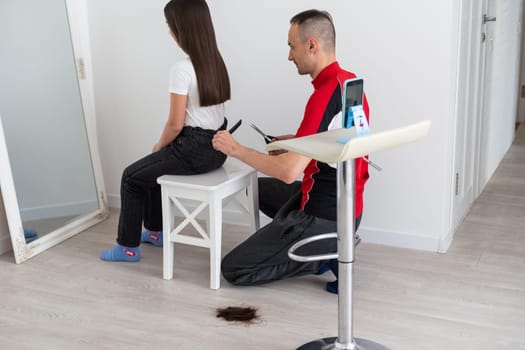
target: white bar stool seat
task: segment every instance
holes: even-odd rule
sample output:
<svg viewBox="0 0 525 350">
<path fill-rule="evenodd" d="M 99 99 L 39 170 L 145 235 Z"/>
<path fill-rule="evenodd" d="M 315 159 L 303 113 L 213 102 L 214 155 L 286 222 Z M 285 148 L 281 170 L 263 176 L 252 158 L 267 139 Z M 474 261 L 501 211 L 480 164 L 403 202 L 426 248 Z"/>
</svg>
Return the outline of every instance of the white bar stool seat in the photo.
<svg viewBox="0 0 525 350">
<path fill-rule="evenodd" d="M 210 252 L 210 289 L 220 289 L 220 272 L 222 233 L 222 208 L 229 200 L 236 200 L 234 195 L 242 191 L 247 193 L 247 205 L 243 206 L 241 202 L 237 201 L 241 208 L 248 213 L 251 229 L 254 232 L 259 229 L 259 218 L 257 172 L 252 168 L 234 159 L 229 158 L 222 167 L 211 172 L 197 175 L 166 175 L 159 177 L 157 181 L 161 187 L 163 223 L 163 278 L 168 280 L 173 278 L 174 252 L 174 243 L 181 243 L 208 248 Z M 196 220 L 197 215 L 203 211 L 208 206 L 207 231 Z M 201 202 L 191 213 L 184 206 L 180 199 L 183 199 Z M 191 223 L 200 235 L 200 237 L 183 234 L 182 230 Z M 175 208 L 179 209 L 185 217 L 182 221 L 175 227 Z"/>
</svg>

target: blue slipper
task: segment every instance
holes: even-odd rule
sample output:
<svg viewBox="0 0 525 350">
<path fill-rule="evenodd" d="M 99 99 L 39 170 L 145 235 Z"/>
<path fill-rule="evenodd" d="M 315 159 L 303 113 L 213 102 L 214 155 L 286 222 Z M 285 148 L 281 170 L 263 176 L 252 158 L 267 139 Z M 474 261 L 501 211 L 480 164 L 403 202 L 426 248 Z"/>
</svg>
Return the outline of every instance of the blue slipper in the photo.
<svg viewBox="0 0 525 350">
<path fill-rule="evenodd" d="M 319 269 L 315 274 L 316 275 L 321 275 L 331 270 L 330 267 L 329 263 L 327 264 L 322 265 Z"/>
<path fill-rule="evenodd" d="M 100 259 L 106 261 L 117 261 L 132 262 L 136 262 L 140 260 L 140 249 L 137 247 L 128 247 L 117 245 L 109 249 L 102 251 L 101 256 L 100 254 Z"/>
<path fill-rule="evenodd" d="M 24 237 L 26 241 L 26 243 L 33 241 L 38 238 L 38 234 L 37 234 L 36 230 L 30 229 L 24 229 Z"/>
<path fill-rule="evenodd" d="M 338 275 L 338 261 L 337 259 L 334 259 L 330 260 L 328 265 L 330 269 L 335 276 L 336 280 L 331 282 L 327 282 L 326 286 L 326 290 L 331 293 L 336 294 L 338 294 L 338 279 L 337 281 Z"/>
<path fill-rule="evenodd" d="M 328 282 L 327 282 L 326 286 L 326 290 L 331 293 L 334 294 L 338 294 L 338 280 L 334 280 L 336 281 Z"/>
<path fill-rule="evenodd" d="M 163 246 L 163 235 L 162 231 L 156 232 L 146 230 L 142 232 L 141 237 L 141 242 L 153 244 L 154 246 L 161 247 Z"/>
<path fill-rule="evenodd" d="M 321 269 L 319 270 L 319 274 L 323 273 L 329 270 L 331 270 L 334 275 L 335 275 L 336 279 L 336 280 L 331 282 L 327 282 L 326 286 L 326 290 L 331 293 L 336 294 L 338 294 L 338 263 L 337 259 L 331 259 L 327 265 L 323 265 Z M 360 235 L 359 237 L 358 233 L 354 234 L 354 246 L 357 247 L 361 241 Z"/>
</svg>

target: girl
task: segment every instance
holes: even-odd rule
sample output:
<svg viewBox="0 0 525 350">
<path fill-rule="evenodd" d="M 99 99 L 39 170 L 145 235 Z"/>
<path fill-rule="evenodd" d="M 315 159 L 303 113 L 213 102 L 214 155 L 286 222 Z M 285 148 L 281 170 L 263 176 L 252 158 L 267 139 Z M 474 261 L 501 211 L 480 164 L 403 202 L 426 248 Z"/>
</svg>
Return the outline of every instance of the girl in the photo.
<svg viewBox="0 0 525 350">
<path fill-rule="evenodd" d="M 180 175 L 190 175 L 208 172 L 222 166 L 227 156 L 212 147 L 211 140 L 217 131 L 226 129 L 226 121 L 224 117 L 224 102 L 230 99 L 230 84 L 227 69 L 218 48 L 209 9 L 205 0 L 172 0 L 164 7 L 164 14 L 172 36 L 177 44 L 188 56 L 174 64 L 170 73 L 169 89 L 170 95 L 170 107 L 169 116 L 162 133 L 151 154 L 133 163 L 124 170 L 121 183 L 121 209 L 118 228 L 117 245 L 101 253 L 101 259 L 107 261 L 127 261 L 134 262 L 140 260 L 139 242 L 147 242 L 162 247 L 162 224 L 160 187 L 155 180 L 160 176 L 165 174 Z M 142 223 L 147 230 L 141 233 Z"/>
</svg>

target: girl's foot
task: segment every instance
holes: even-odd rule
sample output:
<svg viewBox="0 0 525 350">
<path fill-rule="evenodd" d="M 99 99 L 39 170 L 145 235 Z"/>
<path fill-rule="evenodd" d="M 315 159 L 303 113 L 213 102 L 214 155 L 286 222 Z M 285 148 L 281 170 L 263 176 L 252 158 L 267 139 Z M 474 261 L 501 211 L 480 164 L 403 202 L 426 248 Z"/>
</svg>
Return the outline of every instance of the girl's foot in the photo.
<svg viewBox="0 0 525 350">
<path fill-rule="evenodd" d="M 154 246 L 161 247 L 163 246 L 163 235 L 162 231 L 152 231 L 146 230 L 142 232 L 141 237 L 141 242 L 153 244 Z"/>
<path fill-rule="evenodd" d="M 136 262 L 140 260 L 140 251 L 138 247 L 131 247 L 133 248 L 117 245 L 109 249 L 102 251 L 100 258 L 105 261 L 119 261 L 132 262 Z"/>
</svg>

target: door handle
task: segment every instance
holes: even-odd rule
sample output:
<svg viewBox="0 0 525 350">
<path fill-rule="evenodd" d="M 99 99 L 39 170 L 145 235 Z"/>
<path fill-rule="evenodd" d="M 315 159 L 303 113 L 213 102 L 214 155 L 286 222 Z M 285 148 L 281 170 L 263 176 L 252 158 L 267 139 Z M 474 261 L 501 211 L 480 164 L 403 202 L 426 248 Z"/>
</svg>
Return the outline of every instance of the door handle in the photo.
<svg viewBox="0 0 525 350">
<path fill-rule="evenodd" d="M 486 24 L 488 22 L 494 22 L 496 21 L 496 17 L 490 17 L 485 14 L 483 16 L 483 24 Z"/>
</svg>

